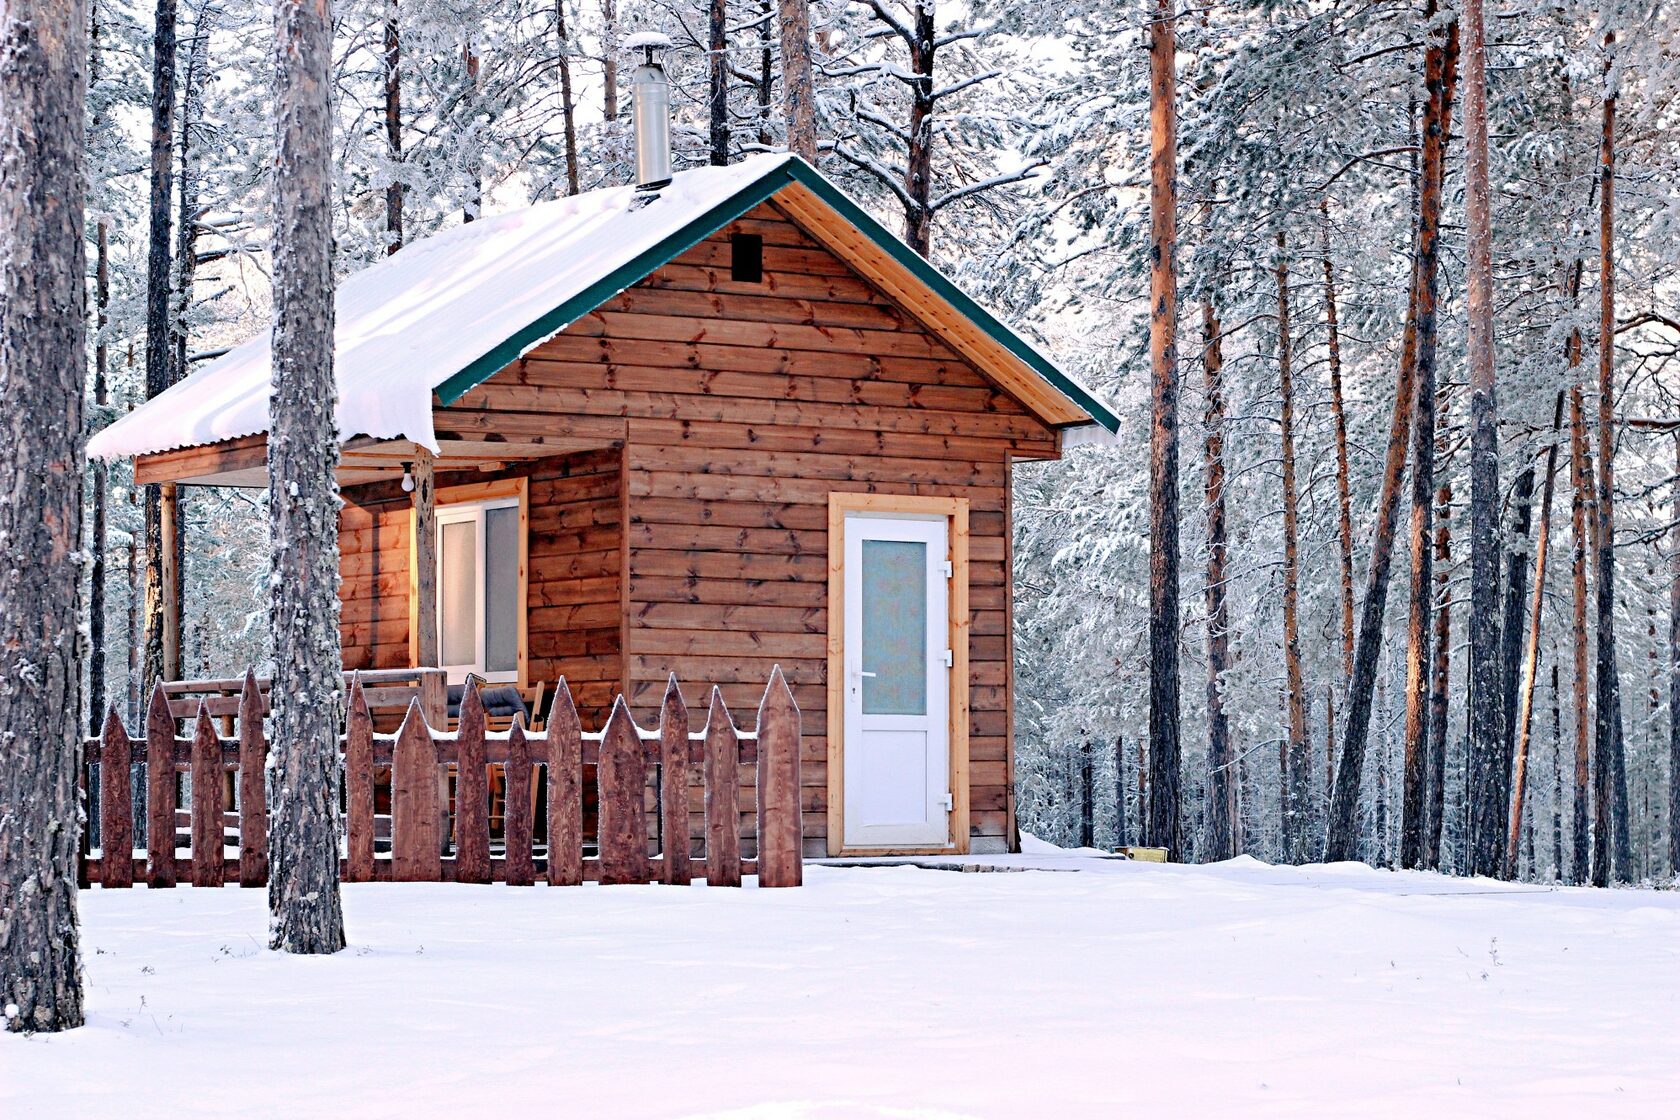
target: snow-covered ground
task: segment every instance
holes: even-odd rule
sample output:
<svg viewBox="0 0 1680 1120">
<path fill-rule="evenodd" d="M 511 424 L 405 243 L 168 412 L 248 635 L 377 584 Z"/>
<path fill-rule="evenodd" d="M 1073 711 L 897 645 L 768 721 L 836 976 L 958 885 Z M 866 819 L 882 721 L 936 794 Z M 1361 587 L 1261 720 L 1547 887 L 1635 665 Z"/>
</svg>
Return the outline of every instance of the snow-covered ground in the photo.
<svg viewBox="0 0 1680 1120">
<path fill-rule="evenodd" d="M 811 868 L 803 890 L 358 885 L 345 889 L 351 949 L 332 958 L 291 958 L 263 950 L 264 892 L 245 889 L 83 893 L 90 1025 L 66 1036 L 0 1036 L 0 1117 L 350 1116 L 1107 1117 L 1147 1109 L 1155 1115 L 1676 1116 L 1680 1098 L 1680 892 L 1547 890 L 1341 866 L 1275 869 L 1247 860 L 1202 869 L 1041 855 L 1000 860 L 1043 870 L 972 875 L 911 867 Z"/>
</svg>

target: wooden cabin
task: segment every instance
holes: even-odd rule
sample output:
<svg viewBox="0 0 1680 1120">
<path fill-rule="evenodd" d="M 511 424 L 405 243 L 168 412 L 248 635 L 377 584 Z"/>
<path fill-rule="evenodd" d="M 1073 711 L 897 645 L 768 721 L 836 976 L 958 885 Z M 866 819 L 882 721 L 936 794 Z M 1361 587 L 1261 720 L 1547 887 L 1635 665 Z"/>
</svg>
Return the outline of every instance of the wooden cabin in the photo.
<svg viewBox="0 0 1680 1120">
<path fill-rule="evenodd" d="M 1011 463 L 1058 458 L 1069 440 L 1116 429 L 1113 413 L 796 157 L 765 154 L 728 167 L 687 170 L 657 190 L 607 189 L 482 220 L 413 244 L 342 282 L 337 296 L 343 641 L 346 668 L 442 667 L 524 687 L 565 678 L 587 723 L 598 726 L 619 691 L 648 724 L 673 673 L 701 707 L 714 684 L 734 709 L 752 709 L 773 664 L 781 665 L 803 713 L 804 840 L 808 855 L 1001 851 L 1016 845 L 1012 790 Z M 219 359 L 94 438 L 92 454 L 136 456 L 139 483 L 264 487 L 269 345 L 263 335 Z"/>
</svg>

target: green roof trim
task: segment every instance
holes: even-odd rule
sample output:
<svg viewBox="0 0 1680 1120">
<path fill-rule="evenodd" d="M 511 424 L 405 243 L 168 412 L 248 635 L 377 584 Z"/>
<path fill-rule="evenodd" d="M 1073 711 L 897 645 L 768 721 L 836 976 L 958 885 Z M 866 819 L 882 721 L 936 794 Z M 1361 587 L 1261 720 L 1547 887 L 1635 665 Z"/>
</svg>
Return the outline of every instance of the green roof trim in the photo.
<svg viewBox="0 0 1680 1120">
<path fill-rule="evenodd" d="M 693 219 L 656 244 L 502 342 L 437 387 L 435 392 L 444 405 L 450 405 L 526 353 L 530 348 L 557 333 L 781 191 L 794 182 L 809 189 L 912 274 L 1109 431 L 1118 432 L 1119 417 L 1080 383 L 1068 376 L 1038 350 L 891 233 L 808 163 L 796 158 L 784 162 Z"/>
</svg>

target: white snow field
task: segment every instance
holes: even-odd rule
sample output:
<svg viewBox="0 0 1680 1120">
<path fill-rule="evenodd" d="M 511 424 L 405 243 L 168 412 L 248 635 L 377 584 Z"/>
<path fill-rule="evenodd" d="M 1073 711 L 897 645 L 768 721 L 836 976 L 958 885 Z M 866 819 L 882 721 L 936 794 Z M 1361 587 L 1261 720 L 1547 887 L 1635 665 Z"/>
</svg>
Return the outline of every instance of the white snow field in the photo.
<svg viewBox="0 0 1680 1120">
<path fill-rule="evenodd" d="M 1199 869 L 1040 854 L 992 861 L 1041 869 L 984 875 L 908 867 L 807 867 L 807 887 L 791 890 L 642 887 L 523 888 L 376 884 L 345 888 L 350 950 L 330 958 L 291 958 L 262 949 L 266 902 L 262 890 L 84 891 L 89 1026 L 64 1036 L 0 1036 L 0 1117 L 240 1117 L 896 1117 L 1275 1116 L 1677 1116 L 1680 1099 L 1680 893 L 1511 886 L 1341 865 L 1275 869 L 1246 859 Z"/>
</svg>

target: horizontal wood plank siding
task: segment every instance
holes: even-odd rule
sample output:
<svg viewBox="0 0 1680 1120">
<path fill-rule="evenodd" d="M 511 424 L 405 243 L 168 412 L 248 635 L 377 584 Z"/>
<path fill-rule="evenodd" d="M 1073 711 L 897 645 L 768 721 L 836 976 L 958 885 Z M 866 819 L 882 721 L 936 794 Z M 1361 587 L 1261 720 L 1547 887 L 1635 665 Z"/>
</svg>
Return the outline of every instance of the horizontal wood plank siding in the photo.
<svg viewBox="0 0 1680 1120">
<path fill-rule="evenodd" d="M 653 723 L 669 676 L 717 685 L 735 711 L 756 706 L 772 664 L 780 664 L 803 714 L 802 787 L 807 852 L 820 854 L 827 840 L 827 504 L 832 490 L 966 497 L 970 504 L 970 835 L 996 842 L 1008 838 L 1009 737 L 1007 557 L 1009 460 L 1056 457 L 1058 437 L 916 320 L 768 204 L 618 295 L 438 414 L 440 433 L 501 431 L 510 439 L 563 434 L 588 424 L 622 421 L 628 520 L 621 538 L 606 506 L 574 501 L 557 508 L 532 485 L 532 532 L 552 534 L 553 549 L 532 548 L 532 658 L 538 665 L 546 642 L 564 642 L 572 655 L 610 660 L 612 608 L 599 594 L 614 586 L 607 571 L 583 574 L 598 544 L 619 539 L 629 551 L 622 669 L 629 702 L 644 726 Z M 753 232 L 765 238 L 763 283 L 730 280 L 730 235 Z M 563 565 L 575 582 L 549 583 L 543 572 Z M 690 833 L 704 833 L 703 809 L 695 805 Z"/>
</svg>

